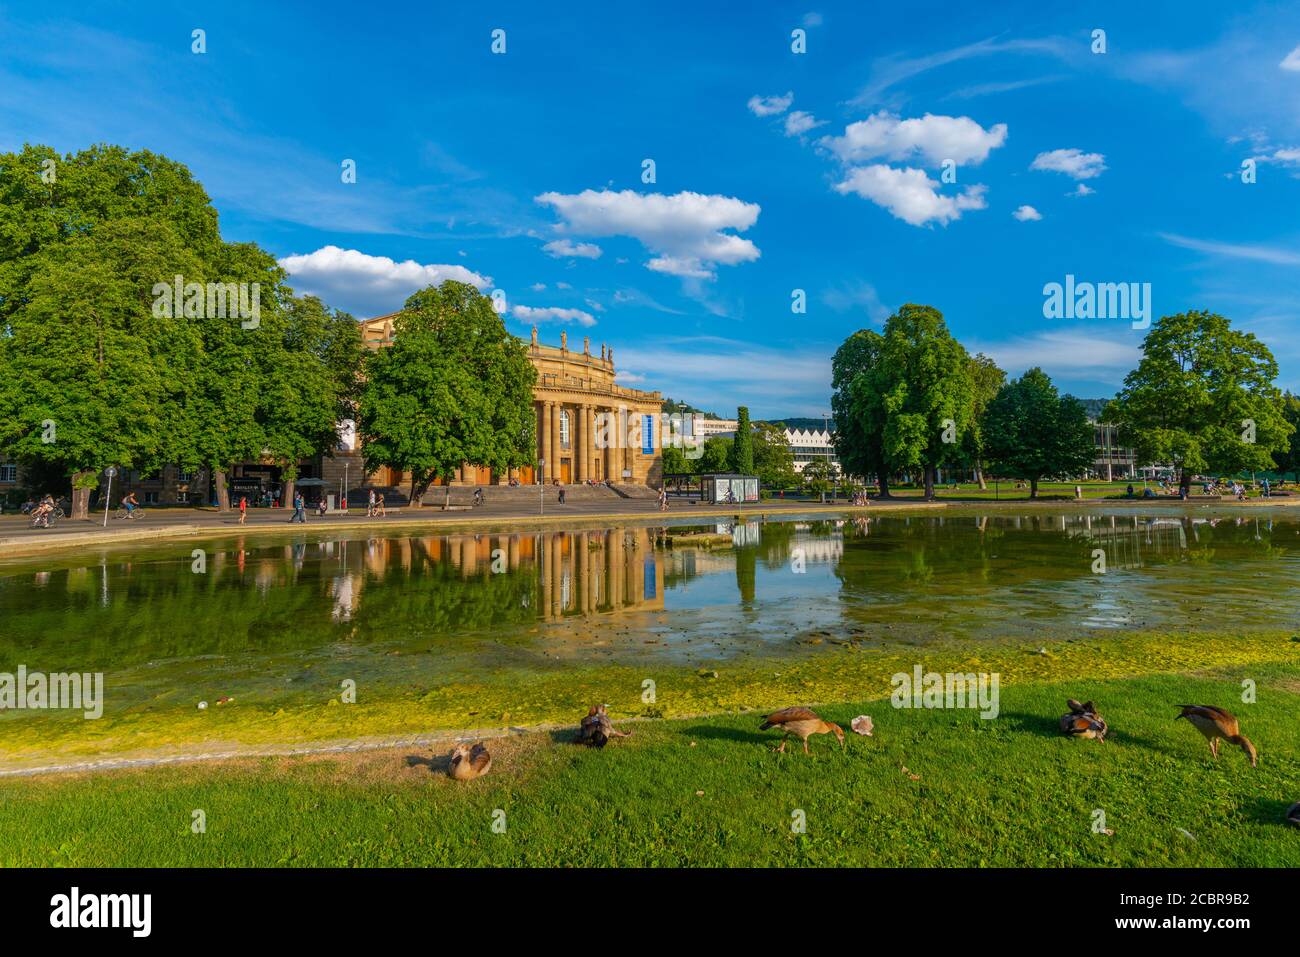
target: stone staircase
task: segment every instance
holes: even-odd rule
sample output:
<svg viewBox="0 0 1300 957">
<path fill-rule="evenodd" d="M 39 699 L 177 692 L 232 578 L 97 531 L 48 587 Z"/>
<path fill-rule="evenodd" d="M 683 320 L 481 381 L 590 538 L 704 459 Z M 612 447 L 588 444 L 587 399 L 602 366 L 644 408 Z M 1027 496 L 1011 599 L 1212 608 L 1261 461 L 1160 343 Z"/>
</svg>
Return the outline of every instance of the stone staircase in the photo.
<svg viewBox="0 0 1300 957">
<path fill-rule="evenodd" d="M 617 486 L 568 484 L 564 486 L 567 503 L 604 502 L 616 503 L 626 499 L 655 499 L 659 493 L 649 487 L 623 484 Z M 484 504 L 490 506 L 503 503 L 528 505 L 537 503 L 544 494 L 546 502 L 555 502 L 560 486 L 548 485 L 542 490 L 537 485 L 505 486 L 483 485 Z M 376 493 L 383 493 L 387 508 L 398 508 L 408 505 L 410 488 L 382 487 L 374 486 Z M 455 507 L 473 506 L 475 485 L 452 485 L 450 489 L 449 504 Z M 443 487 L 431 487 L 421 500 L 425 506 L 441 506 L 447 499 L 447 489 Z M 349 491 L 348 500 L 351 509 L 365 509 L 371 485 Z"/>
</svg>

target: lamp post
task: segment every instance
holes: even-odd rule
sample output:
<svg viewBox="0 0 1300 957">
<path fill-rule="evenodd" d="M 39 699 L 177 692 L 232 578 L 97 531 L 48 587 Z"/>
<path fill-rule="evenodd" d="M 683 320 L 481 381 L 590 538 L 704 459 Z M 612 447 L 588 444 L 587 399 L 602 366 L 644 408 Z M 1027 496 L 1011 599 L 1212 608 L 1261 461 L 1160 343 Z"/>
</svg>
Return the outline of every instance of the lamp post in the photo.
<svg viewBox="0 0 1300 957">
<path fill-rule="evenodd" d="M 117 472 L 115 467 L 111 466 L 104 470 L 108 480 L 108 487 L 105 502 L 105 506 L 103 523 L 103 527 L 107 527 L 107 522 L 109 506 L 111 502 L 111 495 L 112 481 Z"/>
<path fill-rule="evenodd" d="M 539 497 L 539 514 L 544 516 L 544 507 L 545 487 L 544 478 L 546 461 L 543 457 L 538 460 L 539 473 L 538 471 Z"/>
<path fill-rule="evenodd" d="M 343 481 L 343 486 L 340 495 L 340 511 L 347 512 L 347 496 L 348 474 L 350 462 L 345 462 L 345 473 Z"/>
</svg>

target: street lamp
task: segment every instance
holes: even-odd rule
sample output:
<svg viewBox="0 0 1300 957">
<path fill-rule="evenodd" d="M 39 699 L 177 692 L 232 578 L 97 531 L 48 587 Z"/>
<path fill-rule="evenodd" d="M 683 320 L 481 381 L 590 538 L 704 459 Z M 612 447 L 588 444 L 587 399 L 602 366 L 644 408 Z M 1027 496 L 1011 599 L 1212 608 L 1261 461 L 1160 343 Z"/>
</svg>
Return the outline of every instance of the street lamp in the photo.
<svg viewBox="0 0 1300 957">
<path fill-rule="evenodd" d="M 539 458 L 538 463 L 539 470 L 538 474 L 539 494 L 539 514 L 544 516 L 544 506 L 545 488 L 544 477 L 546 460 L 543 458 Z"/>
</svg>

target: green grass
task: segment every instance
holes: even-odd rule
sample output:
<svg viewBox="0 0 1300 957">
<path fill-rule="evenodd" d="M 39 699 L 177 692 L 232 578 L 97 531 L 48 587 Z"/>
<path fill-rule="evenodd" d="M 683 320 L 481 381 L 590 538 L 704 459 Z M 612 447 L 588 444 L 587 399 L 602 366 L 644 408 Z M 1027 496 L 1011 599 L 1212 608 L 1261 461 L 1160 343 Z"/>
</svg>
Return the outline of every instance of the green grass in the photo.
<svg viewBox="0 0 1300 957">
<path fill-rule="evenodd" d="M 1300 797 L 1295 718 L 1300 701 L 1293 667 L 1277 666 L 1223 669 L 1214 674 L 1003 685 L 1000 718 L 985 722 L 970 712 L 894 710 L 887 701 L 822 707 L 822 714 L 843 724 L 864 711 L 875 718 L 875 737 L 849 735 L 846 753 L 825 736 L 812 739 L 813 755 L 772 753 L 776 732 L 759 733 L 760 714 L 629 723 L 635 734 L 596 752 L 575 748 L 558 735 L 534 734 L 492 742 L 496 767 L 481 781 L 459 785 L 428 764 L 429 755 L 392 751 L 308 759 L 280 759 L 0 781 L 0 865 L 93 865 L 471 865 L 1268 866 L 1300 867 L 1300 831 L 1281 823 L 1285 808 Z M 1220 703 L 1233 709 L 1261 753 L 1257 770 L 1234 748 L 1213 761 L 1200 734 L 1174 717 L 1181 702 Z M 1113 730 L 1106 743 L 1064 740 L 1055 729 L 1066 696 L 1096 699 Z M 1247 675 L 1258 681 L 1259 703 L 1239 705 L 1240 679 Z M 1104 810 L 1111 836 L 1092 832 L 1094 809 Z M 206 811 L 207 833 L 191 834 L 192 810 Z M 494 809 L 506 811 L 506 833 L 491 830 Z M 792 833 L 792 812 L 806 814 L 806 834 Z"/>
</svg>

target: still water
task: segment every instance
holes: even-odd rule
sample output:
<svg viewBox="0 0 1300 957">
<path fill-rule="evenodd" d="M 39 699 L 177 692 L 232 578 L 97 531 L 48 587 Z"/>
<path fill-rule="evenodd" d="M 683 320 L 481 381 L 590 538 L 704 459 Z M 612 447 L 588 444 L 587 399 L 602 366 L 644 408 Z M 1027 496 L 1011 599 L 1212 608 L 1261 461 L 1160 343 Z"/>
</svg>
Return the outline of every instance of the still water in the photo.
<svg viewBox="0 0 1300 957">
<path fill-rule="evenodd" d="M 851 635 L 907 641 L 1016 637 L 1048 641 L 1100 629 L 1156 628 L 1291 627 L 1300 616 L 1300 591 L 1294 588 L 1300 553 L 1300 524 L 1282 512 L 1091 509 L 1074 512 L 1001 510 L 694 524 L 683 518 L 651 527 L 436 536 L 358 532 L 235 537 L 108 549 L 62 558 L 0 560 L 0 670 L 104 671 L 117 692 L 138 705 L 230 686 L 246 692 L 300 690 L 344 673 L 392 682 L 469 680 L 489 669 L 561 668 L 568 663 L 637 662 L 668 657 L 687 664 L 808 651 L 800 635 Z M 663 536 L 686 531 L 727 534 L 732 542 L 715 548 L 667 547 Z"/>
</svg>

